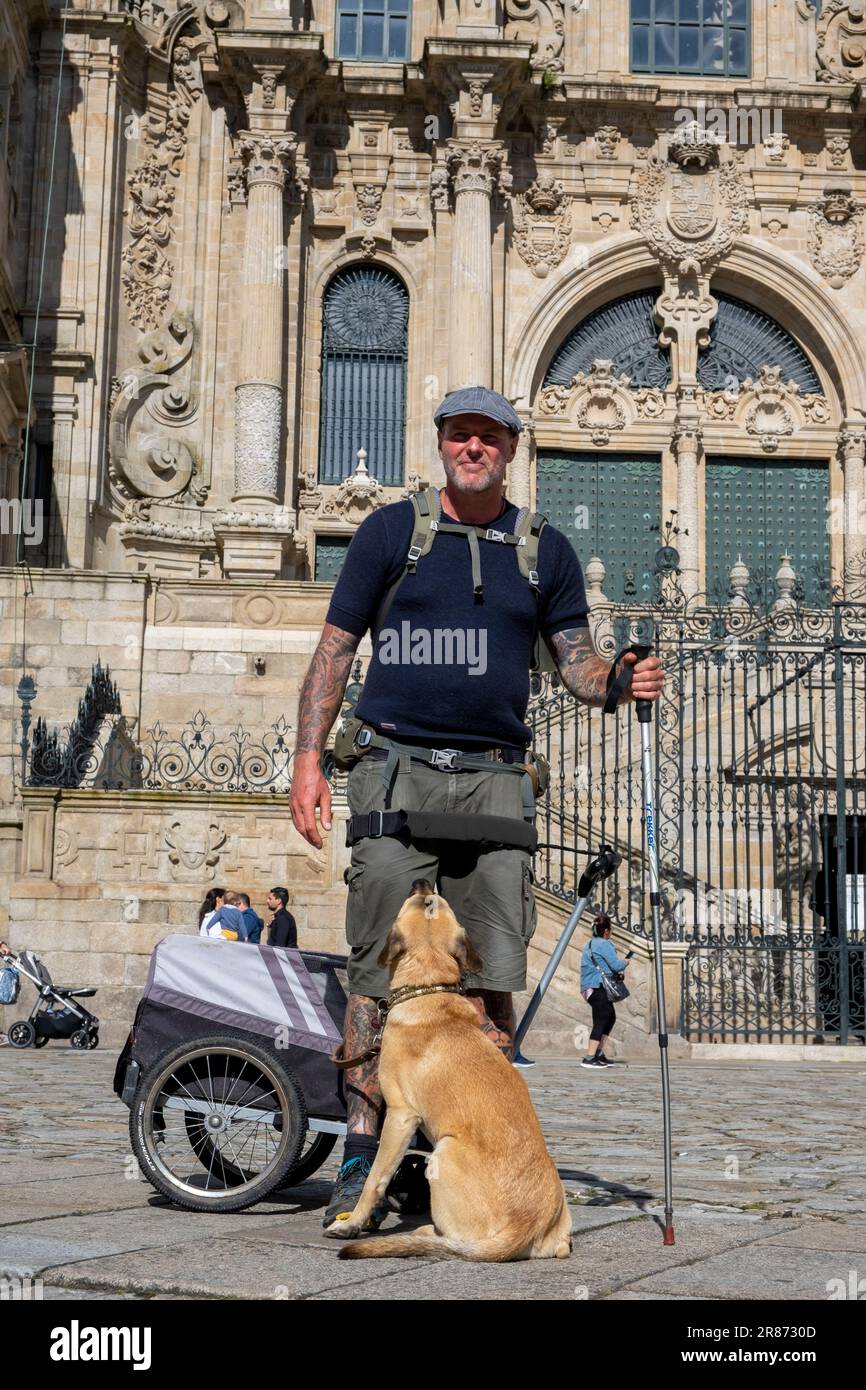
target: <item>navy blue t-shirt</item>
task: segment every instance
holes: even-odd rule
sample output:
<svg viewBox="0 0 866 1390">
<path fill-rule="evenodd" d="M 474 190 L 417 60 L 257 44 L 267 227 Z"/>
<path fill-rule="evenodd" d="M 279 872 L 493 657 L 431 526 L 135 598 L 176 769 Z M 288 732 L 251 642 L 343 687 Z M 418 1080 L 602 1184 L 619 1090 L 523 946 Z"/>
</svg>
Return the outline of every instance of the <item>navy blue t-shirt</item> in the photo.
<svg viewBox="0 0 866 1390">
<path fill-rule="evenodd" d="M 567 537 L 548 524 L 541 533 L 538 556 L 539 599 L 520 571 L 515 546 L 481 539 L 478 526 L 483 598 L 475 602 L 468 536 L 441 530 L 414 572 L 404 576 L 380 631 L 356 714 L 385 735 L 467 749 L 497 746 L 524 749 L 531 739 L 525 722 L 537 611 L 540 630 L 545 638 L 565 629 L 588 626 L 588 611 L 581 567 Z M 408 499 L 377 510 L 361 524 L 351 542 L 326 616 L 329 624 L 362 637 L 371 628 L 383 598 L 404 568 L 415 516 Z M 519 509 L 506 500 L 507 509 L 490 527 L 512 534 Z"/>
</svg>

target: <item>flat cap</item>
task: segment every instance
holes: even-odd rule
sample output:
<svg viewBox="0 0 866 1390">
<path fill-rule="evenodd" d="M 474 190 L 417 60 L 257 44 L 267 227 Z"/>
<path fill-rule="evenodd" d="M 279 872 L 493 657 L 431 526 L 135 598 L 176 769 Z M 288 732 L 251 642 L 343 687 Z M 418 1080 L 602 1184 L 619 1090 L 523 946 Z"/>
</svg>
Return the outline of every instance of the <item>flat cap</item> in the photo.
<svg viewBox="0 0 866 1390">
<path fill-rule="evenodd" d="M 485 416 L 508 428 L 514 434 L 519 434 L 523 428 L 523 423 L 511 403 L 502 395 L 488 388 L 480 386 L 457 389 L 447 395 L 434 414 L 434 422 L 439 429 L 446 418 L 466 414 L 475 414 Z"/>
</svg>

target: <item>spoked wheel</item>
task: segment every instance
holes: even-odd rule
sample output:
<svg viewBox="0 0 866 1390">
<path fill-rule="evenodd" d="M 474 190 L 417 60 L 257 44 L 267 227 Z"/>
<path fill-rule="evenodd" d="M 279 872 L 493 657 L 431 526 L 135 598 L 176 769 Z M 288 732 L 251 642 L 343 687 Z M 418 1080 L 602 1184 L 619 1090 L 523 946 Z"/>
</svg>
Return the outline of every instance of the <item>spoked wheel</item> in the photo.
<svg viewBox="0 0 866 1390">
<path fill-rule="evenodd" d="M 208 1169 L 214 1164 L 221 1177 L 225 1175 L 226 1185 L 234 1187 L 249 1181 L 254 1175 L 252 1167 L 252 1156 L 245 1157 L 246 1167 L 240 1170 L 226 1155 L 226 1148 L 215 1157 L 213 1143 L 210 1138 L 204 1116 L 188 1111 L 185 1120 L 189 1140 L 201 1164 Z M 304 1181 L 319 1169 L 333 1150 L 337 1140 L 337 1135 L 309 1130 L 305 1136 L 299 1160 L 289 1171 L 279 1184 L 281 1190 L 291 1188 Z"/>
<path fill-rule="evenodd" d="M 144 1173 L 155 1187 L 178 1206 L 199 1211 L 237 1211 L 253 1204 L 281 1185 L 300 1158 L 308 1126 L 302 1094 L 294 1078 L 280 1062 L 253 1043 L 219 1035 L 178 1047 L 152 1066 L 140 1081 L 131 1110 L 130 1129 L 132 1145 Z"/>
<path fill-rule="evenodd" d="M 10 1025 L 7 1034 L 8 1040 L 11 1046 L 22 1049 L 33 1045 L 36 1037 L 35 1028 L 32 1022 L 28 1020 L 17 1020 Z"/>
<path fill-rule="evenodd" d="M 329 1133 L 309 1130 L 306 1136 L 305 1144 L 298 1162 L 291 1170 L 280 1184 L 281 1188 L 288 1188 L 296 1186 L 314 1174 L 322 1165 L 328 1157 L 336 1144 L 338 1135 Z"/>
</svg>

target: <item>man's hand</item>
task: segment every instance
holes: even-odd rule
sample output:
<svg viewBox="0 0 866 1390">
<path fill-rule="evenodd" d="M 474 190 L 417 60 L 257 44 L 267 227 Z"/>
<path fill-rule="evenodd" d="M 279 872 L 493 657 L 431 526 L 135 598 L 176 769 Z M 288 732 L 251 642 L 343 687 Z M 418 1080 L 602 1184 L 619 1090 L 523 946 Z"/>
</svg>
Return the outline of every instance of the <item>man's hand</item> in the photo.
<svg viewBox="0 0 866 1390">
<path fill-rule="evenodd" d="M 633 667 L 631 684 L 623 697 L 623 703 L 635 702 L 639 700 L 658 701 L 662 693 L 664 684 L 664 673 L 659 658 L 654 655 L 649 656 L 639 661 L 635 653 L 627 653 L 623 658 L 623 665 L 627 663 Z"/>
<path fill-rule="evenodd" d="M 326 830 L 331 830 L 331 794 L 329 785 L 322 772 L 318 753 L 308 751 L 296 753 L 293 766 L 290 806 L 294 824 L 299 833 L 313 846 L 318 849 L 322 847 L 322 841 L 316 822 L 316 811 L 319 810 L 322 828 Z"/>
</svg>

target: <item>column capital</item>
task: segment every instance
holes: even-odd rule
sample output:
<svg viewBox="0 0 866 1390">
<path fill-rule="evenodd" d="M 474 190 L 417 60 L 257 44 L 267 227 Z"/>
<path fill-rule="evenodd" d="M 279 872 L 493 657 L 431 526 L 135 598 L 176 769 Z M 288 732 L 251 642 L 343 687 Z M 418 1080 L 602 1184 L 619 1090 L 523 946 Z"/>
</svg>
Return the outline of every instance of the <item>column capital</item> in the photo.
<svg viewBox="0 0 866 1390">
<path fill-rule="evenodd" d="M 483 143 L 479 140 L 465 141 L 449 141 L 446 157 L 446 162 L 452 178 L 455 195 L 470 191 L 479 191 L 491 196 L 496 186 L 506 187 L 510 180 L 510 174 L 502 169 L 506 151 L 501 145 Z"/>
<path fill-rule="evenodd" d="M 271 185 L 283 190 L 287 171 L 294 166 L 298 145 L 297 137 L 290 131 L 285 137 L 276 138 L 270 135 L 244 132 L 238 138 L 238 145 L 243 161 L 248 187 L 259 185 Z"/>
<path fill-rule="evenodd" d="M 838 441 L 843 463 L 843 467 L 849 463 L 862 463 L 866 457 L 866 427 L 857 423 L 852 422 L 844 425 L 840 430 L 838 436 Z"/>
</svg>

